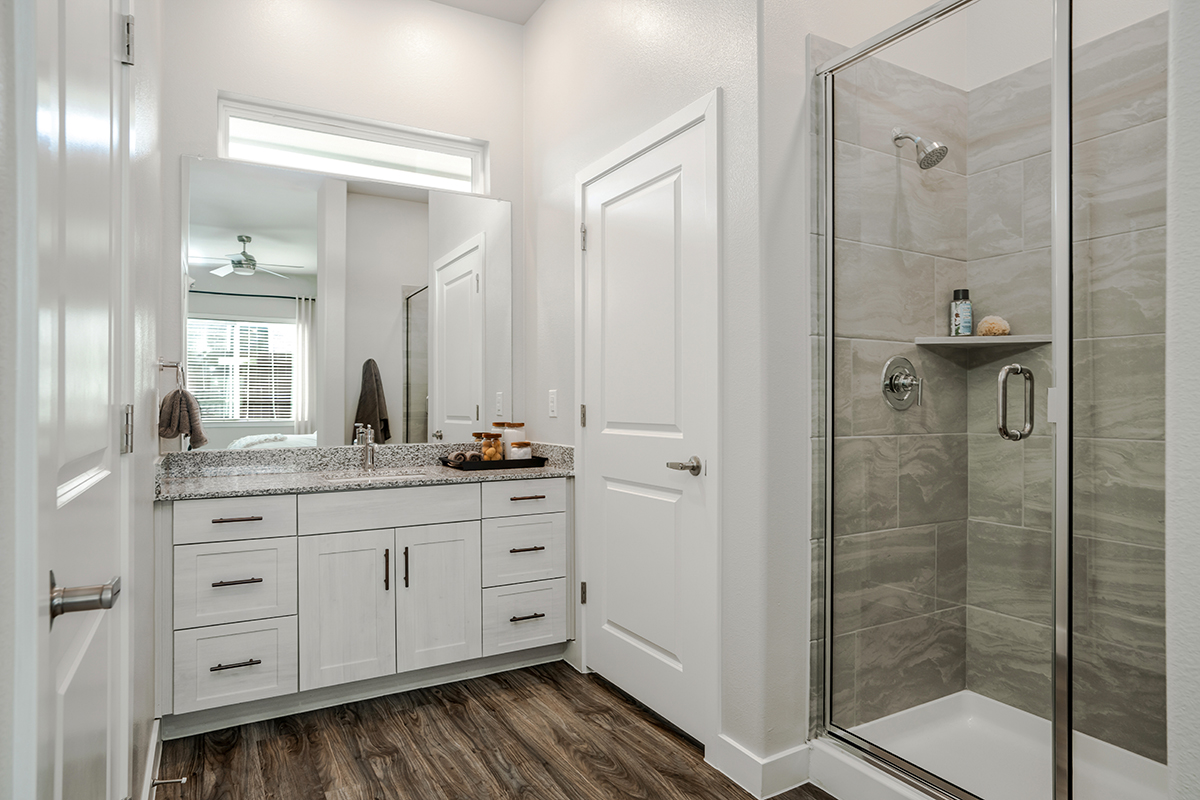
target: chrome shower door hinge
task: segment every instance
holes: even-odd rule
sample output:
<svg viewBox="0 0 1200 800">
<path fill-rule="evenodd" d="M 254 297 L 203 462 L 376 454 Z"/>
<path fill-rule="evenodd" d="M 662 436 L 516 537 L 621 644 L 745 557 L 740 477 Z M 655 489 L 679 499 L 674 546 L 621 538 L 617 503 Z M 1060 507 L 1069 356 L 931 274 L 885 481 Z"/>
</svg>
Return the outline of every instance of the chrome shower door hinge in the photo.
<svg viewBox="0 0 1200 800">
<path fill-rule="evenodd" d="M 131 404 L 126 404 L 123 413 L 123 420 L 120 450 L 120 454 L 128 454 L 133 452 L 134 440 L 134 406 Z"/>
</svg>

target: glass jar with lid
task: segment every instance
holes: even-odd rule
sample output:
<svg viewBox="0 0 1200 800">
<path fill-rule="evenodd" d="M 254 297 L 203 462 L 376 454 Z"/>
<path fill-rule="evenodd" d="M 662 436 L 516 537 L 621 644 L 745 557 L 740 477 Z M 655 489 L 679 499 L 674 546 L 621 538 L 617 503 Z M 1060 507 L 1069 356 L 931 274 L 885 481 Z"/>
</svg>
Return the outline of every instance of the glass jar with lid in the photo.
<svg viewBox="0 0 1200 800">
<path fill-rule="evenodd" d="M 509 460 L 524 460 L 532 458 L 532 454 L 531 443 L 527 441 L 517 441 L 510 444 L 508 456 Z"/>
<path fill-rule="evenodd" d="M 511 453 L 514 441 L 523 441 L 527 439 L 524 431 L 525 423 L 513 422 L 505 423 L 504 435 L 505 451 L 506 457 L 510 459 L 515 458 Z"/>
<path fill-rule="evenodd" d="M 482 433 L 481 453 L 484 461 L 498 461 L 504 459 L 504 451 L 501 433 Z"/>
</svg>

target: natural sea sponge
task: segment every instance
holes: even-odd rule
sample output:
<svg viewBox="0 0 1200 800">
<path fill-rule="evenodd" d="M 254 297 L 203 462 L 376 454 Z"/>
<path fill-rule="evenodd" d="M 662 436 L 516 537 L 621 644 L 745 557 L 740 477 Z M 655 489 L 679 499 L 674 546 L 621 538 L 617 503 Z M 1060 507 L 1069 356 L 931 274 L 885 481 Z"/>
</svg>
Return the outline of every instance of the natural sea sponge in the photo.
<svg viewBox="0 0 1200 800">
<path fill-rule="evenodd" d="M 976 327 L 976 335 L 985 336 L 1001 336 L 1008 335 L 1012 332 L 1009 323 L 1001 317 L 993 315 L 982 318 Z"/>
</svg>

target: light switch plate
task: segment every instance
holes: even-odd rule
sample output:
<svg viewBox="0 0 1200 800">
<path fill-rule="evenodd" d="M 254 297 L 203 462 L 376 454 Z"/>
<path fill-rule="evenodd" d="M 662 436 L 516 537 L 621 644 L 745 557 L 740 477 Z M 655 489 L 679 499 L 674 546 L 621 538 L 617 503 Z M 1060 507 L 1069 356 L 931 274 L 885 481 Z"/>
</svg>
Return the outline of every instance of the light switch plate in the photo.
<svg viewBox="0 0 1200 800">
<path fill-rule="evenodd" d="M 503 415 L 503 392 L 496 392 L 495 407 L 495 414 L 498 418 Z"/>
<path fill-rule="evenodd" d="M 558 417 L 557 402 L 557 390 L 551 389 L 549 393 L 548 407 L 549 411 L 549 417 L 554 418 Z"/>
</svg>

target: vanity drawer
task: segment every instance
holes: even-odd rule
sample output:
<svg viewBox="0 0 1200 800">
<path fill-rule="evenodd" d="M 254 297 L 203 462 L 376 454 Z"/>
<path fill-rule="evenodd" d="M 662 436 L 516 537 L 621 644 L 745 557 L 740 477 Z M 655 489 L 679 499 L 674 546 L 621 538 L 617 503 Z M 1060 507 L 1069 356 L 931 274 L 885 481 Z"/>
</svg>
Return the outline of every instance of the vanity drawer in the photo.
<svg viewBox="0 0 1200 800">
<path fill-rule="evenodd" d="M 299 533 L 303 535 L 426 525 L 480 519 L 480 496 L 478 484 L 453 484 L 437 486 L 420 486 L 299 495 L 298 501 Z"/>
<path fill-rule="evenodd" d="M 295 616 L 262 621 L 236 623 L 176 632 L 174 636 L 174 713 L 179 714 L 298 692 L 298 654 L 297 621 Z"/>
<path fill-rule="evenodd" d="M 566 573 L 566 513 L 555 513 L 483 520 L 482 553 L 483 586 L 488 587 L 565 577 Z"/>
<path fill-rule="evenodd" d="M 483 589 L 483 655 L 487 656 L 566 641 L 566 579 L 562 578 L 547 581 Z"/>
<path fill-rule="evenodd" d="M 297 538 L 291 537 L 178 546 L 174 547 L 174 629 L 180 629 L 297 614 Z"/>
<path fill-rule="evenodd" d="M 176 501 L 173 510 L 173 541 L 175 545 L 296 535 L 296 495 L 259 496 Z"/>
<path fill-rule="evenodd" d="M 483 517 L 490 518 L 561 512 L 565 512 L 567 484 L 565 477 L 526 480 L 485 482 L 481 484 Z"/>
</svg>

